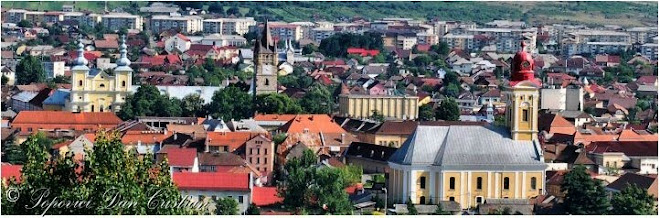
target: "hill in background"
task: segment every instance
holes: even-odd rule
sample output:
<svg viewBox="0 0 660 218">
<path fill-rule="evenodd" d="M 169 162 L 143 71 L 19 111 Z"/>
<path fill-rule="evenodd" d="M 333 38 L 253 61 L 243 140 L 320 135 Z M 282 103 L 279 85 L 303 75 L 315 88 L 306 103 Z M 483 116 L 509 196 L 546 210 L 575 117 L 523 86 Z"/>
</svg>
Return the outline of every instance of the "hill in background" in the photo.
<svg viewBox="0 0 660 218">
<path fill-rule="evenodd" d="M 339 20 L 352 18 L 357 16 L 369 19 L 375 19 L 387 17 L 405 17 L 421 19 L 429 19 L 471 21 L 483 23 L 498 19 L 523 20 L 531 24 L 552 24 L 557 23 L 595 25 L 620 25 L 625 27 L 636 26 L 657 26 L 658 20 L 658 2 L 653 2 L 174 2 L 182 6 L 202 7 L 217 12 L 225 12 L 235 7 L 243 15 L 255 16 L 260 20 L 268 19 L 275 20 L 291 21 Z M 2 1 L 2 8 L 23 8 L 33 10 L 60 10 L 63 4 L 73 4 L 73 2 L 14 2 Z M 120 2 L 108 1 L 108 9 L 121 8 L 128 12 L 137 11 L 138 7 L 145 5 L 149 2 Z M 90 10 L 98 12 L 103 11 L 104 2 L 75 2 L 77 10 Z"/>
</svg>

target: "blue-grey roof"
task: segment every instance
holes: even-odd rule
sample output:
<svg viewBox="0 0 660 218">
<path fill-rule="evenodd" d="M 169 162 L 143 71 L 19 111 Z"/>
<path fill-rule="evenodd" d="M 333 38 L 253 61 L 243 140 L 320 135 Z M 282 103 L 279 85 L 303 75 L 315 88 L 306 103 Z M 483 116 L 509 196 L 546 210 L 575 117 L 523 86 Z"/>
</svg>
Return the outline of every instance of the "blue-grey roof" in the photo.
<svg viewBox="0 0 660 218">
<path fill-rule="evenodd" d="M 420 125 L 399 150 L 395 152 L 389 160 L 389 162 L 405 165 L 422 166 L 438 166 L 444 170 L 541 170 L 545 169 L 539 146 L 537 141 L 512 140 L 507 130 L 489 125 L 461 125 L 439 126 L 426 126 Z"/>
<path fill-rule="evenodd" d="M 43 104 L 46 105 L 61 105 L 61 106 L 65 105 L 65 101 L 68 99 L 69 99 L 70 94 L 70 90 L 68 89 L 58 89 L 50 96 L 44 100 Z"/>
<path fill-rule="evenodd" d="M 34 97 L 38 95 L 38 92 L 32 92 L 24 91 L 12 96 L 13 101 L 14 100 L 17 100 L 23 102 L 28 102 L 34 98 Z"/>
</svg>

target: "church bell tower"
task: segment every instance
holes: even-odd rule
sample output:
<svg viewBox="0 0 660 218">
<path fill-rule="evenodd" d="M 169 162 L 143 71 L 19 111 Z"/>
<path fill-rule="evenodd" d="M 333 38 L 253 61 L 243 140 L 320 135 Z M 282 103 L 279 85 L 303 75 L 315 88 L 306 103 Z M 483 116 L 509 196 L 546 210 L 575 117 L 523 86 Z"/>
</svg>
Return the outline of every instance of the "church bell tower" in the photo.
<svg viewBox="0 0 660 218">
<path fill-rule="evenodd" d="M 277 43 L 273 42 L 268 25 L 268 21 L 266 21 L 261 36 L 257 40 L 255 44 L 254 53 L 255 62 L 254 64 L 255 68 L 252 86 L 252 93 L 254 96 L 262 94 L 277 93 L 277 68 L 278 62 L 277 47 Z"/>
<path fill-rule="evenodd" d="M 521 51 L 517 52 L 512 62 L 512 69 L 510 81 L 504 92 L 507 98 L 506 123 L 510 130 L 512 139 L 517 140 L 535 140 L 538 134 L 538 119 L 539 89 L 542 85 L 540 81 L 534 77 L 534 61 L 531 55 L 526 52 L 526 44 L 523 40 L 521 43 Z"/>
</svg>

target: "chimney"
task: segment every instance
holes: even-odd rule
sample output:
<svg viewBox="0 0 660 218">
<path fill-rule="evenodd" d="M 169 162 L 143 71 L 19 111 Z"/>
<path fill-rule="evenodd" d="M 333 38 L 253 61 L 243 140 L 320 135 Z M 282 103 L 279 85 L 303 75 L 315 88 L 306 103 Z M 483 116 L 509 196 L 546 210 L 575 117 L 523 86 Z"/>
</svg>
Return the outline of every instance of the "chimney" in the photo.
<svg viewBox="0 0 660 218">
<path fill-rule="evenodd" d="M 175 142 L 177 140 L 178 136 L 179 135 L 175 132 L 174 131 L 173 135 Z"/>
<path fill-rule="evenodd" d="M 196 136 L 195 132 L 192 132 L 192 137 L 193 141 L 196 140 Z"/>
<path fill-rule="evenodd" d="M 341 133 L 341 144 L 344 144 L 345 142 L 345 133 Z"/>
</svg>

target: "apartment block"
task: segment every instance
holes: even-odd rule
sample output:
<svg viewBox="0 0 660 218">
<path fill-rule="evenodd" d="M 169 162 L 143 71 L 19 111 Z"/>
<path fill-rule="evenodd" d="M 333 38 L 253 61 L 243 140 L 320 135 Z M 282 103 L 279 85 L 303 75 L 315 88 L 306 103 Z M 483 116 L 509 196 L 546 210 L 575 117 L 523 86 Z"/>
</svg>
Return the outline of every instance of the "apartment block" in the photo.
<svg viewBox="0 0 660 218">
<path fill-rule="evenodd" d="M 202 17 L 196 16 L 180 16 L 158 15 L 154 15 L 150 20 L 149 27 L 152 32 L 159 33 L 171 29 L 178 29 L 185 33 L 192 33 L 199 32 L 203 31 L 203 21 Z"/>
<path fill-rule="evenodd" d="M 417 35 L 417 44 L 424 44 L 431 45 L 435 45 L 439 43 L 439 39 L 438 35 L 435 34 L 419 33 Z"/>
<path fill-rule="evenodd" d="M 655 43 L 646 43 L 641 46 L 641 51 L 640 53 L 644 56 L 652 60 L 657 60 L 658 58 L 658 46 L 657 42 Z"/>
<path fill-rule="evenodd" d="M 568 33 L 568 36 L 572 39 L 577 43 L 594 42 L 617 42 L 630 43 L 631 39 L 630 34 L 624 32 L 620 32 L 603 30 L 579 30 L 577 31 Z"/>
<path fill-rule="evenodd" d="M 313 36 L 313 40 L 318 43 L 319 43 L 324 39 L 328 38 L 333 35 L 335 34 L 335 32 L 333 28 L 325 28 L 317 27 L 312 30 Z"/>
<path fill-rule="evenodd" d="M 455 35 L 450 33 L 444 36 L 443 35 L 442 41 L 448 44 L 450 48 L 460 49 L 465 50 L 469 50 L 467 51 L 474 49 L 474 35 Z"/>
<path fill-rule="evenodd" d="M 7 11 L 6 12 L 6 22 L 11 23 L 18 23 L 23 20 L 24 20 L 26 16 L 25 15 L 27 11 L 26 10 L 18 9 L 11 9 Z"/>
<path fill-rule="evenodd" d="M 90 27 L 94 27 L 101 22 L 101 15 L 93 13 L 73 12 L 65 12 L 63 15 L 63 20 L 73 20 L 78 22 L 78 25 L 85 25 Z"/>
<path fill-rule="evenodd" d="M 635 27 L 626 30 L 627 33 L 630 34 L 631 39 L 631 43 L 639 43 L 641 44 L 648 43 L 652 42 L 654 37 L 658 36 L 658 28 L 656 27 Z"/>
<path fill-rule="evenodd" d="M 143 30 L 143 18 L 140 16 L 127 13 L 112 13 L 108 14 L 101 15 L 102 25 L 106 28 L 114 31 L 119 30 L 123 28 L 139 30 Z"/>
<path fill-rule="evenodd" d="M 303 34 L 302 29 L 300 26 L 294 24 L 278 23 L 269 23 L 269 25 L 270 31 L 273 37 L 277 37 L 281 40 L 289 40 L 298 41 L 303 38 Z"/>
<path fill-rule="evenodd" d="M 203 20 L 203 28 L 202 28 L 205 33 L 219 33 L 225 35 L 243 35 L 250 31 L 250 27 L 256 26 L 256 22 L 253 17 L 246 17 L 244 18 L 227 18 L 207 19 Z"/>
</svg>

